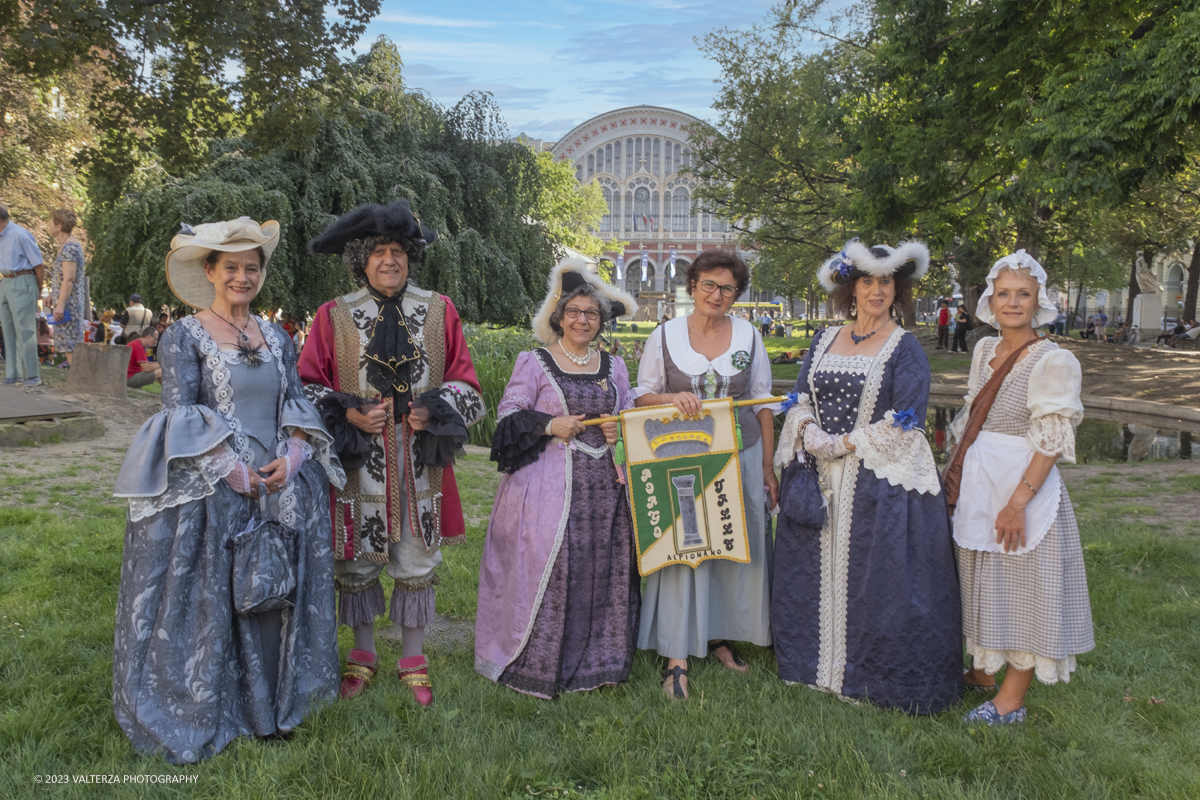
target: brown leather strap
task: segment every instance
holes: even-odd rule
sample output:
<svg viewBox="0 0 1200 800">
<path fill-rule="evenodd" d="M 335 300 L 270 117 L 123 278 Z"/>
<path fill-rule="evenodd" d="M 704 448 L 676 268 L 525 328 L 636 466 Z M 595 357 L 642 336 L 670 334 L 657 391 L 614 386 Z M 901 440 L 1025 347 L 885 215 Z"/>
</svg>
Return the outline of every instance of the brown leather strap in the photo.
<svg viewBox="0 0 1200 800">
<path fill-rule="evenodd" d="M 1015 349 L 995 371 L 988 381 L 973 400 L 964 434 L 956 445 L 943 475 L 943 487 L 948 507 L 952 514 L 959 495 L 963 463 L 967 451 L 974 442 L 985 423 L 1003 381 L 1011 371 L 1021 354 L 1029 347 L 1041 340 L 1037 335 Z"/>
</svg>

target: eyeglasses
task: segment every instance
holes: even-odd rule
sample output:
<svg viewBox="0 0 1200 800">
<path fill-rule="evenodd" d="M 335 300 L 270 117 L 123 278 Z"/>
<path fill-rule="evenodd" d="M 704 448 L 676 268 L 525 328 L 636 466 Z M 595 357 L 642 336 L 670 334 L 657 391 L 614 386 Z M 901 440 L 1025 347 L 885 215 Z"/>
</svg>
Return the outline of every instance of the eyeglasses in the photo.
<svg viewBox="0 0 1200 800">
<path fill-rule="evenodd" d="M 593 309 L 585 310 L 577 308 L 566 308 L 564 312 L 566 317 L 573 320 L 578 319 L 581 314 L 590 322 L 594 322 L 598 320 L 600 316 L 599 312 Z"/>
<path fill-rule="evenodd" d="M 705 292 L 710 294 L 718 289 L 723 297 L 728 298 L 736 296 L 737 292 L 737 287 L 732 285 L 720 285 L 711 280 L 701 280 L 699 283 L 700 288 Z"/>
</svg>

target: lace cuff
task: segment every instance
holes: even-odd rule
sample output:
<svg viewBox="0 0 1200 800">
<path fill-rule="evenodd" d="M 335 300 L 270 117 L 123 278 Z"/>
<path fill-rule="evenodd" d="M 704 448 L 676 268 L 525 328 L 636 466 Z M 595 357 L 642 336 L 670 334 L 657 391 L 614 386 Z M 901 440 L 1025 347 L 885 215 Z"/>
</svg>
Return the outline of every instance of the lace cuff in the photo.
<svg viewBox="0 0 1200 800">
<path fill-rule="evenodd" d="M 796 454 L 803 452 L 803 443 L 800 431 L 805 422 L 816 422 L 814 409 L 810 397 L 806 392 L 799 396 L 798 402 L 787 412 L 773 461 L 775 468 L 782 470 L 792 461 Z"/>
<path fill-rule="evenodd" d="M 129 502 L 130 521 L 136 522 L 147 518 L 168 508 L 179 506 L 195 500 L 202 499 L 214 493 L 216 484 L 228 474 L 238 462 L 237 455 L 229 446 L 223 444 L 206 453 L 196 457 L 172 459 L 167 470 L 167 489 L 154 497 L 130 497 Z"/>
<path fill-rule="evenodd" d="M 330 483 L 339 488 L 344 487 L 346 482 L 345 472 L 332 446 L 334 440 L 322 422 L 321 415 L 311 403 L 300 400 L 286 400 L 279 418 L 280 426 L 289 438 L 297 429 L 307 434 L 307 443 L 312 449 L 312 460 L 321 465 Z M 283 456 L 286 452 L 287 441 L 286 437 L 277 450 L 276 455 Z"/>
<path fill-rule="evenodd" d="M 424 393 L 414 400 L 413 406 L 428 409 L 431 418 L 425 423 L 425 429 L 415 434 L 414 452 L 418 461 L 428 466 L 447 467 L 452 466 L 456 457 L 462 450 L 469 437 L 464 416 L 449 403 L 439 391 L 433 390 Z"/>
<path fill-rule="evenodd" d="M 916 491 L 922 494 L 936 495 L 940 493 L 941 486 L 932 452 L 921 428 L 913 428 L 906 431 L 899 427 L 893 427 L 895 411 L 890 409 L 885 415 L 884 419 L 849 434 L 849 441 L 856 449 L 855 453 L 878 478 L 886 480 L 893 486 L 898 485 L 909 491 Z"/>
<path fill-rule="evenodd" d="M 1057 457 L 1061 460 L 1072 463 L 1076 462 L 1075 445 L 1075 428 L 1067 417 L 1057 414 L 1048 414 L 1035 419 L 1031 419 L 1027 439 L 1030 446 L 1035 452 L 1046 456 Z"/>
<path fill-rule="evenodd" d="M 493 435 L 492 448 L 490 458 L 497 463 L 500 471 L 511 474 L 523 467 L 536 461 L 553 437 L 545 434 L 546 425 L 553 418 L 550 414 L 533 410 L 517 410 L 501 419 Z"/>
<path fill-rule="evenodd" d="M 333 437 L 333 447 L 344 469 L 353 470 L 363 467 L 369 458 L 372 446 L 370 437 L 348 422 L 346 412 L 350 409 L 360 409 L 364 406 L 373 405 L 377 401 L 330 390 L 325 387 L 318 387 L 325 390 L 315 403 L 324 425 Z"/>
</svg>

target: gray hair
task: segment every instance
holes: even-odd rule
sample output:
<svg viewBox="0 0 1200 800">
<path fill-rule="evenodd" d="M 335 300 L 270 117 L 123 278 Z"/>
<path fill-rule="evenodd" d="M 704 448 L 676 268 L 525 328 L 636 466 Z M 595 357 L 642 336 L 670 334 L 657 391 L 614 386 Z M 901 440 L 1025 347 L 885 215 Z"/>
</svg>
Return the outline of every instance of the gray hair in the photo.
<svg viewBox="0 0 1200 800">
<path fill-rule="evenodd" d="M 598 289 L 588 283 L 584 284 L 569 292 L 561 295 L 554 310 L 549 319 L 549 325 L 558 336 L 564 336 L 561 324 L 564 317 L 567 304 L 574 299 L 581 297 L 588 297 L 596 302 L 600 316 L 599 324 L 596 335 L 593 340 L 598 337 L 604 326 L 613 317 L 611 304 L 601 294 Z"/>
<path fill-rule="evenodd" d="M 8 221 L 10 217 L 9 215 L 9 211 L 6 205 L 0 203 L 0 221 Z"/>
</svg>

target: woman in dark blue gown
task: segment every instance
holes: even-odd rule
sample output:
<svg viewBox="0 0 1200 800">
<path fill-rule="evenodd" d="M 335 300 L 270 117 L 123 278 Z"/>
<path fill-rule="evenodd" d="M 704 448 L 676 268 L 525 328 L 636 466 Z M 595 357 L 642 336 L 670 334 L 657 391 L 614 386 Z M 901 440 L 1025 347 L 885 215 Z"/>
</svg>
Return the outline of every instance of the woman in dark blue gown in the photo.
<svg viewBox="0 0 1200 800">
<path fill-rule="evenodd" d="M 932 454 L 923 433 L 930 379 L 929 364 L 917 340 L 892 319 L 909 298 L 912 285 L 928 267 L 928 249 L 914 241 L 897 248 L 867 247 L 855 241 L 821 268 L 819 277 L 851 324 L 818 332 L 802 366 L 776 455 L 776 467 L 785 467 L 776 543 L 771 618 L 780 677 L 788 683 L 804 683 L 823 691 L 913 713 L 936 713 L 957 703 L 963 690 L 959 593 L 946 507 Z"/>
</svg>

